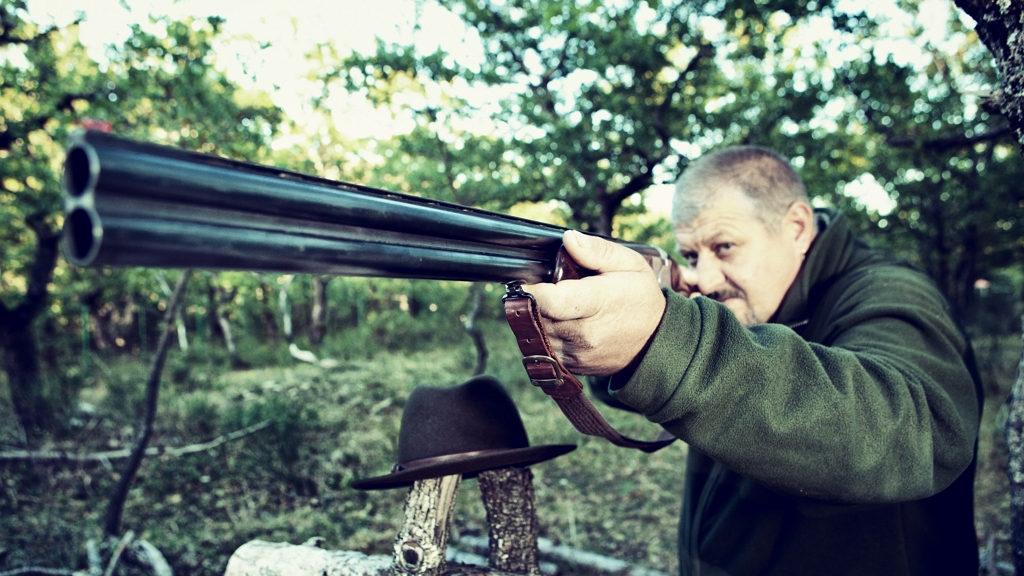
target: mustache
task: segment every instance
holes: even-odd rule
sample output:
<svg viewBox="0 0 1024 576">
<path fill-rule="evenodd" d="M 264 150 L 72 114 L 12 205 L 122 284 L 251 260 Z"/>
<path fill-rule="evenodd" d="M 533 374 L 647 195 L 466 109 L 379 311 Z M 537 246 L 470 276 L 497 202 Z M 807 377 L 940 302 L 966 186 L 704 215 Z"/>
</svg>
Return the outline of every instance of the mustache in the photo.
<svg viewBox="0 0 1024 576">
<path fill-rule="evenodd" d="M 745 300 L 747 299 L 745 292 L 737 288 L 731 287 L 730 288 L 726 288 L 704 295 L 707 297 L 720 302 L 733 298 L 737 298 Z"/>
</svg>

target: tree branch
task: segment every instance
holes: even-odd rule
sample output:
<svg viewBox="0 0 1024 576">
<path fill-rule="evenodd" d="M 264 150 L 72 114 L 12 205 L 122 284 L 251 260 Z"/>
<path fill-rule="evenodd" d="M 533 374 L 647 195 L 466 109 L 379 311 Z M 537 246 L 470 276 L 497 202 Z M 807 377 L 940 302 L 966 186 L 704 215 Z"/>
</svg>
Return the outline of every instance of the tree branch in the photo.
<svg viewBox="0 0 1024 576">
<path fill-rule="evenodd" d="M 151 436 L 157 405 L 160 378 L 169 346 L 171 329 L 173 319 L 182 300 L 191 272 L 189 268 L 183 271 L 168 303 L 157 348 L 152 361 L 146 387 L 146 403 L 141 425 L 141 432 L 123 469 L 117 485 L 112 493 L 104 519 L 103 526 L 104 533 L 109 536 L 116 536 L 119 532 L 123 508 L 132 481 L 145 455 L 147 445 Z"/>
<path fill-rule="evenodd" d="M 24 450 L 0 452 L 0 461 L 27 460 L 41 460 L 102 463 L 117 459 L 125 458 L 131 456 L 131 450 L 126 448 L 119 450 L 90 453 L 76 453 L 61 451 L 32 451 Z M 206 442 L 178 447 L 156 446 L 147 447 L 144 454 L 150 457 L 163 455 L 177 457 L 207 451 L 254 433 L 268 427 L 273 421 L 265 420 L 254 425 L 217 437 Z"/>
</svg>

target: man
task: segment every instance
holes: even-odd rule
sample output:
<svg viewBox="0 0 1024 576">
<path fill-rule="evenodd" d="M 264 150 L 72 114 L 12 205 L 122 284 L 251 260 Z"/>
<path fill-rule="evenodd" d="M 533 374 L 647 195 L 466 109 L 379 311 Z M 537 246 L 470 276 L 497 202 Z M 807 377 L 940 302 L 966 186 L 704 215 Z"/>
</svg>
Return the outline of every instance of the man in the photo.
<svg viewBox="0 0 1024 576">
<path fill-rule="evenodd" d="M 810 207 L 801 181 L 784 158 L 760 147 L 729 147 L 693 161 L 678 183 L 673 209 L 674 233 L 689 267 L 680 269 L 674 292 L 661 293 L 642 258 L 613 243 L 569 231 L 565 246 L 578 263 L 599 273 L 585 279 L 525 287 L 535 297 L 554 347 L 568 367 L 579 374 L 611 375 L 608 391 L 615 400 L 643 414 L 689 444 L 679 541 L 681 573 L 706 575 L 789 574 L 977 574 L 978 562 L 973 517 L 974 457 L 982 397 L 970 346 L 952 318 L 945 299 L 924 275 L 863 245 L 852 236 L 842 215 Z"/>
</svg>

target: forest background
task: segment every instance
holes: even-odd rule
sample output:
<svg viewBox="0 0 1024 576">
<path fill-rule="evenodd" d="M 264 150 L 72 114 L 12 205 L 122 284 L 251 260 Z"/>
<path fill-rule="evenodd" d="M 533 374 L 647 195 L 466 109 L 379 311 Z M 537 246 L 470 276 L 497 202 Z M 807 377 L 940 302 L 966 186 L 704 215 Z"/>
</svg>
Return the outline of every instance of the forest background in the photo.
<svg viewBox="0 0 1024 576">
<path fill-rule="evenodd" d="M 419 1 L 380 39 L 354 49 L 342 36 L 317 38 L 293 58 L 294 80 L 266 79 L 274 42 L 208 11 L 172 16 L 140 10 L 127 0 L 56 20 L 31 1 L 0 0 L 0 348 L 0 452 L 55 450 L 90 455 L 129 447 L 140 433 L 146 378 L 177 271 L 74 268 L 57 250 L 63 148 L 71 131 L 84 125 L 108 127 L 119 135 L 455 202 L 675 249 L 663 206 L 666 191 L 691 158 L 720 145 L 746 143 L 773 147 L 793 159 L 817 206 L 838 208 L 868 242 L 909 259 L 934 278 L 975 340 L 987 393 L 978 490 L 979 544 L 995 567 L 1004 559 L 1009 507 L 998 410 L 1014 378 L 1024 304 L 1024 165 L 1010 126 L 988 102 L 998 83 L 991 55 L 979 41 L 972 20 L 947 1 L 905 0 L 859 4 L 828 0 L 608 1 Z M 577 442 L 581 449 L 535 470 L 543 536 L 654 569 L 676 572 L 675 532 L 685 447 L 679 444 L 650 457 L 634 455 L 576 435 L 525 378 L 498 307 L 499 286 L 441 282 L 192 271 L 160 395 L 152 445 L 189 446 L 262 424 L 253 434 L 194 454 L 148 458 L 135 478 L 115 529 L 103 515 L 122 468 L 115 458 L 74 461 L 0 457 L 0 571 L 32 566 L 83 570 L 90 539 L 107 555 L 128 530 L 158 547 L 177 573 L 220 574 L 231 551 L 252 538 L 297 542 L 320 535 L 330 547 L 388 554 L 404 494 L 354 492 L 346 483 L 391 468 L 402 405 L 414 386 L 455 384 L 482 369 L 507 383 L 535 442 Z M 469 485 L 460 494 L 454 536 L 485 533 L 482 508 Z M 116 43 L 85 43 L 87 24 L 116 16 L 134 21 Z M 372 10 L 341 5 L 334 18 L 377 18 Z M 627 415 L 611 414 L 617 424 L 643 435 L 648 428 Z M 303 38 L 302 23 L 291 19 L 292 38 Z"/>
</svg>

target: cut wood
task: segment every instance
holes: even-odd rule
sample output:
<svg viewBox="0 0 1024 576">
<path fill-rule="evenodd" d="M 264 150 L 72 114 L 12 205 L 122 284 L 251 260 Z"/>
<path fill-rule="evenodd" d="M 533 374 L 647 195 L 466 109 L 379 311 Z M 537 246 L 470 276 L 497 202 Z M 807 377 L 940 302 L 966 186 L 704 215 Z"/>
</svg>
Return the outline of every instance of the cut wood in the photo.
<svg viewBox="0 0 1024 576">
<path fill-rule="evenodd" d="M 295 545 L 287 543 L 274 543 L 255 540 L 247 543 L 237 549 L 228 561 L 224 576 L 387 576 L 391 569 L 391 558 L 381 555 L 370 556 L 354 551 L 327 551 L 311 545 Z"/>
<path fill-rule="evenodd" d="M 330 551 L 321 549 L 309 543 L 301 545 L 286 543 L 275 543 L 253 540 L 238 548 L 229 560 L 223 576 L 386 576 L 392 572 L 392 558 L 382 555 L 367 555 L 354 551 Z M 468 558 L 456 551 L 452 555 L 453 561 L 447 563 L 442 576 L 520 576 L 479 565 L 468 564 L 464 560 L 487 561 L 482 558 Z"/>
<path fill-rule="evenodd" d="M 553 564 L 565 570 L 583 567 L 590 571 L 612 574 L 626 574 L 632 576 L 669 576 L 659 571 L 633 566 L 623 560 L 594 553 L 555 543 L 551 539 L 540 537 L 537 541 L 541 568 L 543 573 L 549 573 L 545 568 L 545 564 Z M 488 538 L 477 536 L 463 536 L 456 541 L 457 546 L 479 553 L 487 551 L 489 547 Z"/>
<path fill-rule="evenodd" d="M 449 534 L 451 513 L 461 476 L 457 474 L 436 478 L 416 480 L 405 501 L 403 524 L 395 540 L 392 573 L 397 576 L 441 576 L 445 567 L 445 555 Z"/>
<path fill-rule="evenodd" d="M 509 467 L 480 472 L 477 480 L 486 511 L 489 534 L 489 566 L 504 571 L 535 575 L 540 574 L 537 538 L 539 526 L 534 503 L 533 475 L 529 468 Z"/>
</svg>

